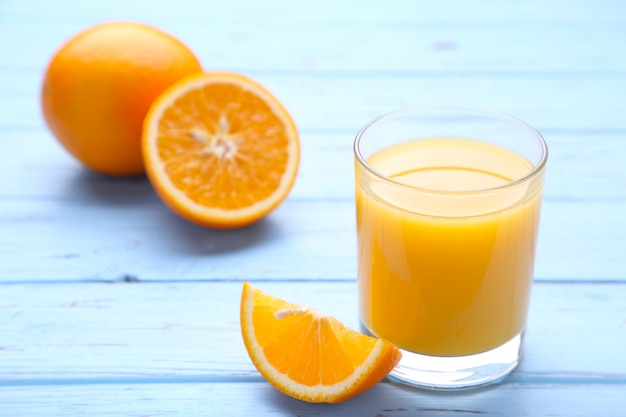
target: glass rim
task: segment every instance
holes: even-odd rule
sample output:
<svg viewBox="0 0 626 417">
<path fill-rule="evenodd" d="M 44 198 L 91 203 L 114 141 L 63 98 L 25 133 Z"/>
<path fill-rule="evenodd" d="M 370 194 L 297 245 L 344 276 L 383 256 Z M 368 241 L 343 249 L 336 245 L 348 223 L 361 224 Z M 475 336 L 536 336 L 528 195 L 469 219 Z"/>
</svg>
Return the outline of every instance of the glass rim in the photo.
<svg viewBox="0 0 626 417">
<path fill-rule="evenodd" d="M 383 114 L 375 118 L 362 127 L 358 132 L 354 140 L 353 149 L 354 154 L 360 166 L 367 170 L 370 174 L 386 182 L 400 187 L 431 194 L 454 196 L 458 196 L 479 194 L 492 191 L 505 190 L 519 185 L 528 182 L 539 174 L 545 167 L 548 157 L 548 147 L 545 140 L 539 131 L 526 122 L 510 114 L 504 112 L 476 106 L 452 105 L 415 105 L 413 106 L 406 106 Z M 396 115 L 410 111 L 426 111 L 428 110 L 453 110 L 461 112 L 468 112 L 481 113 L 487 115 L 496 116 L 501 119 L 510 121 L 527 130 L 538 140 L 541 146 L 541 157 L 529 172 L 511 182 L 498 186 L 474 190 L 456 191 L 439 190 L 413 186 L 393 179 L 380 172 L 371 166 L 361 152 L 359 145 L 363 137 L 370 127 L 381 121 L 392 117 Z"/>
</svg>

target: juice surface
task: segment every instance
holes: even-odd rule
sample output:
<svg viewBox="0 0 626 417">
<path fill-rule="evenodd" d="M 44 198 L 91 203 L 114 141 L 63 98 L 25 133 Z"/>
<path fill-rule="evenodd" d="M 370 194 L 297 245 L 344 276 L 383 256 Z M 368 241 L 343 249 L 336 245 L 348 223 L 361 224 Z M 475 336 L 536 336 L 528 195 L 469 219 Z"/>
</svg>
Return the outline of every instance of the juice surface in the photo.
<svg viewBox="0 0 626 417">
<path fill-rule="evenodd" d="M 491 189 L 509 184 L 531 172 L 532 164 L 516 153 L 487 143 L 462 139 L 427 139 L 402 143 L 379 151 L 367 160 L 371 167 L 397 182 L 427 190 L 449 191 L 453 194 L 433 193 L 378 180 L 358 165 L 356 190 L 359 267 L 358 279 L 361 321 L 374 335 L 388 339 L 403 349 L 418 353 L 437 356 L 457 356 L 485 352 L 508 341 L 524 329 L 532 280 L 536 235 L 539 216 L 541 187 L 526 182 L 515 186 L 477 194 L 470 191 Z M 540 175 L 534 183 L 543 181 Z"/>
</svg>

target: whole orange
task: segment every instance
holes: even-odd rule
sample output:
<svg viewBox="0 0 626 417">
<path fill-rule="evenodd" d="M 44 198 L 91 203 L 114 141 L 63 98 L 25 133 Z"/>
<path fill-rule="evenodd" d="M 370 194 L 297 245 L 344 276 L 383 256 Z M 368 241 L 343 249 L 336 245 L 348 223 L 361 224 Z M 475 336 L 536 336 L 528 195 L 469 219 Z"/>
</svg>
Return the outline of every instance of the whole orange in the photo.
<svg viewBox="0 0 626 417">
<path fill-rule="evenodd" d="M 63 147 L 85 165 L 95 171 L 109 175 L 131 175 L 144 173 L 141 145 L 143 119 L 152 103 L 166 88 L 183 77 L 202 70 L 201 64 L 193 53 L 184 43 L 159 29 L 143 24 L 132 22 L 106 22 L 91 27 L 69 39 L 53 56 L 44 75 L 41 100 L 43 115 L 50 130 Z"/>
</svg>

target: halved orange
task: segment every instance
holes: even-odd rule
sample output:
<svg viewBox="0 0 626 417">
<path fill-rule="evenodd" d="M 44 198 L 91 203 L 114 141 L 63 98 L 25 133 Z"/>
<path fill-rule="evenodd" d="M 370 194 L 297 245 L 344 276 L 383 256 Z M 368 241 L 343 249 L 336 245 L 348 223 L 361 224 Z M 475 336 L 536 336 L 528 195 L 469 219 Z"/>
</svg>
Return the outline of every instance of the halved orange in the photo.
<svg viewBox="0 0 626 417">
<path fill-rule="evenodd" d="M 401 359 L 401 351 L 390 342 L 365 335 L 346 327 L 335 318 L 323 315 L 310 307 L 294 304 L 265 293 L 248 283 L 244 282 L 240 310 L 240 321 L 243 340 L 250 358 L 261 375 L 277 389 L 285 394 L 304 401 L 336 403 L 345 401 L 372 387 L 385 377 Z"/>
<path fill-rule="evenodd" d="M 265 216 L 285 199 L 293 185 L 298 171 L 300 149 L 299 138 L 296 126 L 288 111 L 266 88 L 244 75 L 228 72 L 206 72 L 189 76 L 176 83 L 160 95 L 151 107 L 144 122 L 142 149 L 147 175 L 163 202 L 180 215 L 193 222 L 215 228 L 233 228 L 247 225 Z"/>
</svg>

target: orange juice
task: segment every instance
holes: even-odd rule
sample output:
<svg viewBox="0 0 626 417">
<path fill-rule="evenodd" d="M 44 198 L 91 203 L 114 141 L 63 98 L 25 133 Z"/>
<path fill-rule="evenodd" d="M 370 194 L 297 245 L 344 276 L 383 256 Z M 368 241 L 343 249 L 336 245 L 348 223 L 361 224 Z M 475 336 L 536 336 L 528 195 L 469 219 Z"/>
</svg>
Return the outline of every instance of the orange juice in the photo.
<svg viewBox="0 0 626 417">
<path fill-rule="evenodd" d="M 372 334 L 382 337 L 411 352 L 435 356 L 458 356 L 481 353 L 502 345 L 524 330 L 533 273 L 534 256 L 541 197 L 541 184 L 518 180 L 534 169 L 529 161 L 516 153 L 498 146 L 473 140 L 438 138 L 410 141 L 390 146 L 370 156 L 366 161 L 379 174 L 391 180 L 383 180 L 357 164 L 356 180 L 360 317 L 363 324 Z"/>
</svg>

